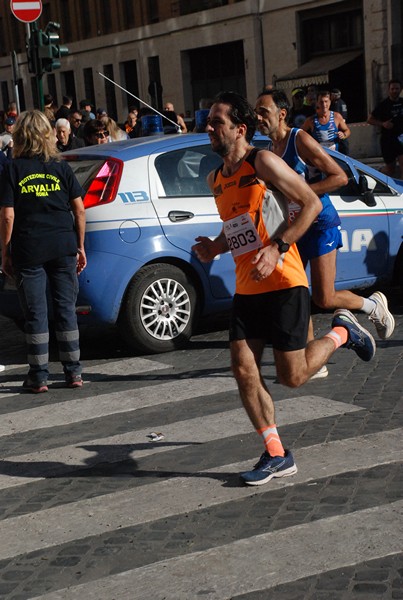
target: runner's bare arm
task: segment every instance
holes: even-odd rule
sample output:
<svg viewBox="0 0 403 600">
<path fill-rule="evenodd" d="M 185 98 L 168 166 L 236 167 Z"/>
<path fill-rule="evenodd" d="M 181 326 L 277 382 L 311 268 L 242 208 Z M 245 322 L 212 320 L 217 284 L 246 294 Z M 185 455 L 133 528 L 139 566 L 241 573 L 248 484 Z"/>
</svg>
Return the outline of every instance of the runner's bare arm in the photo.
<svg viewBox="0 0 403 600">
<path fill-rule="evenodd" d="M 299 204 L 301 209 L 294 221 L 282 232 L 281 239 L 285 242 L 291 244 L 296 242 L 309 228 L 322 208 L 322 204 L 318 197 L 303 179 L 284 162 L 281 158 L 269 151 L 262 151 L 257 154 L 255 165 L 257 176 L 268 185 L 272 185 L 284 194 L 286 198 Z M 259 250 L 251 262 L 253 266 L 251 273 L 251 278 L 257 280 L 268 277 L 276 267 L 280 254 L 277 243 L 273 243 Z"/>
<path fill-rule="evenodd" d="M 287 228 L 282 234 L 282 239 L 290 244 L 295 242 L 306 232 L 322 209 L 322 204 L 317 195 L 304 180 L 279 157 L 273 153 L 268 151 L 261 151 L 256 155 L 255 166 L 257 176 L 265 182 L 268 187 L 273 187 L 279 190 L 290 202 L 295 202 L 301 206 L 301 210 L 295 220 L 289 224 Z"/>
<path fill-rule="evenodd" d="M 229 251 L 227 240 L 223 228 L 219 235 L 213 240 L 204 236 L 199 236 L 194 240 L 199 243 L 192 246 L 192 250 L 201 262 L 210 262 L 218 255 Z M 207 177 L 207 182 L 211 191 L 213 191 L 214 179 L 214 171 L 211 171 Z"/>
<path fill-rule="evenodd" d="M 351 135 L 351 131 L 343 117 L 340 113 L 335 112 L 334 114 L 335 122 L 338 128 L 338 135 L 339 139 L 346 139 Z"/>
<path fill-rule="evenodd" d="M 346 185 L 348 181 L 347 175 L 331 156 L 328 153 L 311 135 L 301 129 L 296 137 L 296 144 L 298 153 L 307 164 L 315 167 L 326 176 L 318 182 L 310 184 L 311 189 L 317 194 L 321 194 L 334 191 L 340 187 Z"/>
</svg>

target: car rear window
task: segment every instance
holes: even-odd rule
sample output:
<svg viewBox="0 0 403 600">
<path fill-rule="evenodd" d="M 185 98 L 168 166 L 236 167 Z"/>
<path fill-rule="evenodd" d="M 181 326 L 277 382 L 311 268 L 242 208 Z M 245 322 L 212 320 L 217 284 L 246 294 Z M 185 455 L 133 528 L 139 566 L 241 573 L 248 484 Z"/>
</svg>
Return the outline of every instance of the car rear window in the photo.
<svg viewBox="0 0 403 600">
<path fill-rule="evenodd" d="M 89 160 L 67 160 L 82 188 L 87 192 L 92 182 L 100 170 L 106 159 L 96 160 Z"/>
</svg>

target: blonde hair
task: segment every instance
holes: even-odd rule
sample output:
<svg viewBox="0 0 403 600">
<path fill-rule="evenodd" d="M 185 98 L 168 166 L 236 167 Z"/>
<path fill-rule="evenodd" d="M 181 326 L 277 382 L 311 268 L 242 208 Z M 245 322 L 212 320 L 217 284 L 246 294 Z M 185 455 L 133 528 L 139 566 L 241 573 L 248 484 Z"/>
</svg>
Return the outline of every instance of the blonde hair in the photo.
<svg viewBox="0 0 403 600">
<path fill-rule="evenodd" d="M 40 157 L 46 162 L 53 159 L 60 160 L 61 158 L 56 146 L 56 139 L 54 131 L 48 119 L 43 112 L 36 110 L 22 112 L 17 119 L 13 135 L 13 158 L 23 157 L 28 158 Z"/>
<path fill-rule="evenodd" d="M 109 133 L 110 137 L 113 141 L 121 141 L 124 133 L 115 120 L 108 116 L 100 117 L 100 120 L 104 125 L 106 129 Z"/>
</svg>

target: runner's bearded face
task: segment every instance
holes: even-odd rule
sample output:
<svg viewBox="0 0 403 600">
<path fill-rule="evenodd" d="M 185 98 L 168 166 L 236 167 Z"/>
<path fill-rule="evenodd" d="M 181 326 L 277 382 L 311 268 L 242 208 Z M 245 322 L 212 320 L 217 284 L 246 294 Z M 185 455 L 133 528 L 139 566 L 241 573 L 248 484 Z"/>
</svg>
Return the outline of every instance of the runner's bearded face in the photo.
<svg viewBox="0 0 403 600">
<path fill-rule="evenodd" d="M 214 104 L 211 108 L 207 121 L 206 132 L 208 133 L 212 149 L 220 156 L 223 157 L 227 156 L 231 151 L 234 145 L 237 126 L 233 123 L 231 121 L 227 113 L 229 106 L 222 104 Z"/>
</svg>

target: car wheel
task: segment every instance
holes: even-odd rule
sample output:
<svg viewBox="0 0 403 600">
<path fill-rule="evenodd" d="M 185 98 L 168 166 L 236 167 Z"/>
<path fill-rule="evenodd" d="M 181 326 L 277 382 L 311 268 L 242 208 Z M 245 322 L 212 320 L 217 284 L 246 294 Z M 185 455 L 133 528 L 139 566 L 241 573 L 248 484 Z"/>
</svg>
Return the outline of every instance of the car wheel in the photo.
<svg viewBox="0 0 403 600">
<path fill-rule="evenodd" d="M 129 285 L 123 303 L 119 320 L 119 328 L 123 338 L 134 349 L 143 353 L 161 353 L 185 347 L 191 336 L 197 313 L 197 297 L 195 289 L 188 275 L 176 266 L 165 264 L 153 264 L 143 268 L 134 276 Z"/>
</svg>

